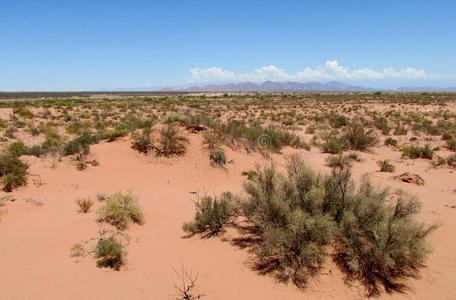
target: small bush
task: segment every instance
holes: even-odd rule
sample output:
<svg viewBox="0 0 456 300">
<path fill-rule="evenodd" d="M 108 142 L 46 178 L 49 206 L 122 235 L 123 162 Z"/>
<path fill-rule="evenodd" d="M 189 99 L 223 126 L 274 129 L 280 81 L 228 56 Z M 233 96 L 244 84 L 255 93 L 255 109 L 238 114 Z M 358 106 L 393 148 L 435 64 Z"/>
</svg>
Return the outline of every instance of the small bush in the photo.
<svg viewBox="0 0 456 300">
<path fill-rule="evenodd" d="M 339 154 L 343 152 L 343 148 L 341 143 L 340 140 L 334 137 L 330 137 L 322 146 L 323 151 L 324 153 Z"/>
<path fill-rule="evenodd" d="M 207 149 L 211 150 L 215 150 L 221 143 L 223 140 L 222 136 L 215 131 L 213 130 L 210 131 L 208 130 L 203 133 L 203 144 L 206 145 Z"/>
<path fill-rule="evenodd" d="M 419 158 L 423 158 L 432 159 L 433 155 L 433 151 L 430 147 L 429 145 L 425 145 L 425 147 L 413 146 L 412 144 L 411 146 L 407 146 L 403 148 L 403 152 L 402 157 L 405 157 L 413 159 Z"/>
<path fill-rule="evenodd" d="M 223 149 L 219 148 L 220 149 L 215 149 L 210 151 L 210 153 L 209 157 L 212 163 L 217 166 L 222 166 L 226 164 L 226 157 L 225 153 Z"/>
<path fill-rule="evenodd" d="M 448 166 L 452 167 L 456 167 L 456 155 L 454 154 L 449 156 L 448 156 L 446 160 L 446 161 L 448 165 Z"/>
<path fill-rule="evenodd" d="M 129 190 L 125 195 L 120 192 L 114 194 L 107 200 L 105 205 L 99 208 L 97 212 L 99 216 L 100 220 L 104 221 L 114 226 L 120 230 L 124 230 L 128 225 L 131 222 L 139 224 L 143 224 L 144 220 L 143 214 L 142 210 L 138 207 L 137 203 L 137 197 L 132 194 Z"/>
<path fill-rule="evenodd" d="M 115 270 L 119 270 L 124 263 L 124 259 L 125 255 L 122 244 L 113 237 L 111 237 L 104 239 L 99 240 L 98 244 L 96 245 L 95 256 L 97 259 L 97 267 L 111 268 Z"/>
<path fill-rule="evenodd" d="M 385 145 L 389 145 L 395 147 L 399 146 L 398 145 L 398 141 L 395 139 L 390 137 L 385 140 Z"/>
<path fill-rule="evenodd" d="M 402 277 L 411 276 L 423 265 L 429 250 L 425 242 L 426 237 L 436 226 L 425 228 L 424 224 L 415 221 L 413 216 L 417 214 L 420 208 L 420 203 L 415 199 L 401 195 L 395 203 L 391 204 L 387 202 L 388 191 L 375 189 L 369 182 L 365 181 L 361 185 L 360 190 L 350 202 L 351 209 L 345 211 L 340 223 L 341 233 L 338 240 L 338 260 L 351 276 L 358 279 L 368 287 L 370 295 L 379 294 L 378 283 L 382 283 L 387 291 L 402 290 L 404 286 L 396 281 Z"/>
<path fill-rule="evenodd" d="M 126 129 L 117 129 L 113 130 L 108 130 L 103 132 L 101 136 L 102 141 L 103 140 L 107 140 L 105 141 L 110 142 L 114 141 L 119 138 L 127 135 L 130 132 Z"/>
<path fill-rule="evenodd" d="M 447 145 L 448 149 L 453 150 L 451 151 L 456 151 L 456 139 L 449 139 L 451 140 L 447 140 Z"/>
<path fill-rule="evenodd" d="M 378 140 L 373 129 L 366 130 L 364 126 L 358 123 L 355 123 L 349 126 L 348 126 L 346 131 L 343 137 L 344 144 L 347 149 L 354 150 L 364 151 L 371 147 L 375 146 L 378 142 Z"/>
<path fill-rule="evenodd" d="M 394 172 L 395 170 L 395 166 L 392 164 L 391 164 L 389 160 L 382 160 L 377 162 L 378 166 L 379 165 L 381 173 L 382 172 Z"/>
<path fill-rule="evenodd" d="M 11 192 L 13 189 L 26 184 L 27 182 L 27 177 L 26 173 L 28 168 L 28 165 L 22 162 L 18 157 L 7 154 L 0 154 L 0 177 L 2 181 L 3 187 L 3 191 L 7 192 Z"/>
<path fill-rule="evenodd" d="M 79 208 L 80 212 L 85 213 L 87 213 L 93 205 L 94 204 L 93 201 L 87 198 L 85 199 L 78 199 L 75 201 Z"/>
<path fill-rule="evenodd" d="M 172 123 L 170 123 L 161 128 L 160 133 L 160 146 L 159 153 L 166 156 L 171 155 L 179 155 L 185 153 L 186 149 L 185 144 L 186 139 L 180 136 L 178 128 Z"/>
<path fill-rule="evenodd" d="M 248 171 L 242 171 L 241 175 L 246 176 L 247 176 L 247 180 L 251 180 L 255 179 L 258 175 L 258 173 L 254 170 L 250 170 Z"/>
<path fill-rule="evenodd" d="M 350 168 L 352 165 L 352 163 L 350 158 L 351 157 L 340 154 L 338 155 L 332 155 L 328 156 L 325 160 L 329 167 L 334 168 L 336 167 L 342 169 L 346 168 Z"/>
<path fill-rule="evenodd" d="M 207 233 L 207 236 L 211 236 L 218 233 L 222 229 L 223 225 L 227 223 L 232 214 L 230 203 L 232 197 L 230 193 L 225 193 L 218 199 L 207 196 L 195 203 L 196 213 L 194 219 L 194 221 L 183 224 L 183 231 L 191 233 Z"/>
<path fill-rule="evenodd" d="M 138 134 L 133 135 L 132 148 L 132 149 L 136 150 L 141 153 L 148 153 L 153 147 L 153 142 L 151 137 L 150 136 L 150 131 L 144 130 L 143 134 L 140 135 Z"/>
</svg>

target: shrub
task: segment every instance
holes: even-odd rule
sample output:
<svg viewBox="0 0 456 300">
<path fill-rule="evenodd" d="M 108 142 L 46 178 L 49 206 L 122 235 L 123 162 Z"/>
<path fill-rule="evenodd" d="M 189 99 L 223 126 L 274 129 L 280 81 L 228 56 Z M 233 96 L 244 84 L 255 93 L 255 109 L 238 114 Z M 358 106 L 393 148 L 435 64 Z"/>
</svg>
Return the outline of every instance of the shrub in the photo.
<svg viewBox="0 0 456 300">
<path fill-rule="evenodd" d="M 394 172 L 395 170 L 395 166 L 392 164 L 391 164 L 389 160 L 382 160 L 377 162 L 378 166 L 379 165 L 381 173 L 382 172 Z"/>
<path fill-rule="evenodd" d="M 398 146 L 398 141 L 395 139 L 390 137 L 385 140 L 385 145 L 390 145 L 396 147 Z"/>
<path fill-rule="evenodd" d="M 160 133 L 160 146 L 159 153 L 166 156 L 175 154 L 178 155 L 185 153 L 186 149 L 184 142 L 187 140 L 180 136 L 178 129 L 173 123 L 170 123 L 161 128 Z"/>
<path fill-rule="evenodd" d="M 222 166 L 226 164 L 226 157 L 225 153 L 223 149 L 219 148 L 220 149 L 215 149 L 210 151 L 210 153 L 209 157 L 212 163 L 217 166 Z"/>
<path fill-rule="evenodd" d="M 456 151 L 456 139 L 449 139 L 451 140 L 447 140 L 447 146 L 450 150 L 455 151 Z"/>
<path fill-rule="evenodd" d="M 323 151 L 324 153 L 339 154 L 343 152 L 343 148 L 341 143 L 340 140 L 334 137 L 331 137 L 326 140 L 326 141 L 322 146 Z"/>
<path fill-rule="evenodd" d="M 258 174 L 255 170 L 250 170 L 248 171 L 242 171 L 241 175 L 246 176 L 247 176 L 247 180 L 252 180 L 259 175 Z"/>
<path fill-rule="evenodd" d="M 247 194 L 246 198 L 229 200 L 235 213 L 243 216 L 252 224 L 253 248 L 258 257 L 256 268 L 262 272 L 275 272 L 281 279 L 290 280 L 301 287 L 309 276 L 317 274 L 326 256 L 326 251 L 330 245 L 334 245 L 336 262 L 353 279 L 358 279 L 368 287 L 370 296 L 378 292 L 378 284 L 383 283 L 387 291 L 403 288 L 397 281 L 404 277 L 415 275 L 423 264 L 429 250 L 424 239 L 436 226 L 427 227 L 415 220 L 414 216 L 419 210 L 420 204 L 417 200 L 399 192 L 396 198 L 392 198 L 388 190 L 376 189 L 364 178 L 357 190 L 351 178 L 350 169 L 333 168 L 331 174 L 323 177 L 308 167 L 300 156 L 294 155 L 287 158 L 286 175 L 278 174 L 273 167 L 258 168 L 258 176 L 244 184 L 244 189 Z M 196 231 L 197 227 L 193 224 L 189 228 Z M 200 226 L 201 230 L 205 230 L 206 226 Z"/>
<path fill-rule="evenodd" d="M 11 192 L 13 189 L 26 184 L 27 182 L 27 177 L 26 173 L 28 168 L 28 165 L 22 162 L 18 157 L 7 154 L 0 154 L 0 177 L 2 180 L 3 187 L 3 191 L 7 192 Z"/>
<path fill-rule="evenodd" d="M 104 221 L 114 226 L 120 230 L 122 230 L 126 228 L 130 222 L 141 224 L 144 222 L 143 212 L 137 204 L 137 197 L 135 196 L 129 190 L 126 194 L 122 194 L 120 191 L 110 196 L 105 205 L 99 208 L 97 212 L 101 221 Z"/>
<path fill-rule="evenodd" d="M 352 163 L 350 158 L 351 157 L 340 154 L 338 155 L 332 155 L 328 156 L 325 160 L 327 163 L 329 167 L 334 168 L 336 167 L 342 169 L 348 167 L 348 168 L 352 166 Z"/>
<path fill-rule="evenodd" d="M 23 142 L 14 142 L 8 146 L 8 152 L 13 156 L 19 157 L 20 156 L 28 154 L 29 150 L 27 146 L 25 146 Z"/>
<path fill-rule="evenodd" d="M 446 160 L 447 164 L 451 167 L 456 167 L 456 155 L 454 154 L 449 156 L 448 156 Z"/>
<path fill-rule="evenodd" d="M 114 141 L 119 138 L 127 135 L 130 132 L 126 129 L 117 129 L 113 130 L 108 130 L 103 132 L 101 136 L 102 141 L 103 140 L 107 140 L 105 141 L 110 142 Z"/>
<path fill-rule="evenodd" d="M 78 154 L 80 158 L 89 154 L 90 150 L 90 145 L 93 144 L 97 143 L 98 141 L 97 137 L 87 132 L 85 132 L 80 136 L 76 138 L 64 145 L 63 150 L 63 155 L 66 156 L 71 155 Z"/>
<path fill-rule="evenodd" d="M 331 216 L 324 212 L 324 188 L 322 178 L 307 167 L 299 156 L 291 156 L 288 160 L 286 177 L 276 173 L 273 167 L 258 168 L 258 177 L 245 183 L 244 188 L 248 195 L 246 199 L 242 200 L 240 205 L 243 215 L 257 227 L 262 241 L 257 250 L 259 261 L 259 268 L 276 270 L 284 280 L 290 280 L 299 285 L 303 284 L 306 280 L 307 276 L 316 274 L 323 261 L 326 254 L 326 247 L 334 237 L 335 229 L 335 224 Z"/>
<path fill-rule="evenodd" d="M 134 134 L 133 137 L 132 145 L 131 147 L 141 153 L 148 153 L 153 147 L 153 142 L 151 137 L 150 136 L 150 130 L 145 129 L 142 134 Z"/>
<path fill-rule="evenodd" d="M 354 150 L 364 151 L 371 147 L 375 146 L 378 142 L 378 140 L 373 129 L 365 130 L 364 126 L 359 123 L 355 123 L 349 126 L 348 126 L 346 131 L 343 137 L 344 144 L 347 149 Z"/>
<path fill-rule="evenodd" d="M 220 144 L 223 140 L 222 136 L 215 131 L 214 130 L 208 131 L 208 130 L 203 133 L 203 144 L 206 145 L 207 149 L 211 150 L 215 150 Z"/>
<path fill-rule="evenodd" d="M 402 151 L 403 151 L 402 157 L 407 157 L 412 159 L 419 158 L 423 158 L 432 159 L 433 155 L 433 151 L 430 147 L 429 145 L 425 145 L 425 147 L 414 146 L 412 145 L 413 146 L 408 146 L 404 147 Z"/>
<path fill-rule="evenodd" d="M 183 225 L 183 231 L 191 233 L 207 233 L 208 237 L 218 233 L 222 228 L 224 224 L 226 224 L 233 213 L 230 201 L 232 200 L 232 195 L 229 193 L 223 193 L 219 199 L 208 196 L 205 197 L 195 203 L 196 212 L 195 214 L 194 221 L 185 223 Z"/>
<path fill-rule="evenodd" d="M 99 240 L 96 246 L 95 252 L 95 256 L 97 259 L 97 267 L 111 268 L 115 270 L 119 270 L 124 263 L 124 259 L 125 255 L 122 244 L 118 241 L 112 236 L 111 237 Z"/>
<path fill-rule="evenodd" d="M 79 208 L 80 212 L 85 213 L 87 213 L 93 205 L 93 201 L 87 198 L 85 199 L 78 199 L 75 201 Z"/>
<path fill-rule="evenodd" d="M 396 281 L 402 277 L 413 275 L 424 263 L 425 258 L 429 251 L 425 241 L 426 237 L 436 226 L 426 227 L 421 223 L 415 221 L 412 217 L 417 214 L 420 208 L 420 203 L 415 199 L 401 195 L 395 203 L 389 205 L 387 198 L 389 194 L 387 190 L 377 190 L 367 181 L 363 181 L 358 192 L 350 202 L 350 209 L 344 212 L 340 225 L 341 232 L 337 242 L 338 261 L 353 278 L 357 278 L 369 288 L 369 295 L 378 294 L 378 283 L 382 283 L 387 291 L 400 290 L 404 287 Z"/>
</svg>

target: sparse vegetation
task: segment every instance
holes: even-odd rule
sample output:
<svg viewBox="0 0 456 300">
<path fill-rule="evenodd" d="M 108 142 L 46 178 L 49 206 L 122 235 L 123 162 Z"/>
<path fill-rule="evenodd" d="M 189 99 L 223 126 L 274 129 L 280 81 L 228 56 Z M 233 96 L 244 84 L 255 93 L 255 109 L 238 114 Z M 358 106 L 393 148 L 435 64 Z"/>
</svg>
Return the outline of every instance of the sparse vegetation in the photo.
<svg viewBox="0 0 456 300">
<path fill-rule="evenodd" d="M 127 228 L 128 224 L 132 222 L 133 223 L 142 224 L 144 220 L 143 212 L 137 203 L 137 197 L 133 195 L 131 191 L 129 191 L 125 194 L 119 191 L 109 197 L 106 201 L 105 205 L 99 208 L 97 212 L 99 216 L 100 220 L 104 221 L 114 226 L 120 230 Z"/>
</svg>

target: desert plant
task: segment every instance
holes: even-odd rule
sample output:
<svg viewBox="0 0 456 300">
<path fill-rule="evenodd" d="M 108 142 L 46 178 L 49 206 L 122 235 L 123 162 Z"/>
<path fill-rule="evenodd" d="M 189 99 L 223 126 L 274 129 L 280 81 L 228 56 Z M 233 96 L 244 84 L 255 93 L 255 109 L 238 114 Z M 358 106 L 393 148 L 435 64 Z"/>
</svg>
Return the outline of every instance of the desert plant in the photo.
<svg viewBox="0 0 456 300">
<path fill-rule="evenodd" d="M 26 184 L 27 182 L 27 173 L 28 165 L 22 162 L 18 157 L 7 154 L 0 154 L 0 177 L 2 181 L 3 187 L 3 191 L 7 192 L 11 192 L 13 189 Z"/>
<path fill-rule="evenodd" d="M 233 213 L 231 205 L 232 195 L 229 193 L 223 193 L 220 198 L 213 198 L 209 196 L 206 196 L 198 200 L 195 204 L 196 211 L 194 219 L 192 222 L 187 222 L 183 224 L 183 230 L 192 234 L 199 233 L 206 233 L 206 236 L 209 237 L 220 232 L 224 224 L 228 222 Z"/>
<path fill-rule="evenodd" d="M 389 137 L 385 140 L 385 145 L 388 145 L 396 147 L 398 146 L 398 141 L 396 139 Z"/>
<path fill-rule="evenodd" d="M 206 145 L 207 149 L 210 150 L 214 150 L 220 145 L 223 140 L 223 137 L 218 133 L 214 130 L 208 130 L 203 133 L 203 144 Z"/>
<path fill-rule="evenodd" d="M 402 150 L 402 157 L 405 157 L 413 159 L 418 158 L 423 158 L 432 159 L 433 155 L 433 151 L 428 144 L 424 146 L 426 147 L 412 146 L 414 145 L 409 146 L 405 146 Z"/>
<path fill-rule="evenodd" d="M 383 172 L 394 172 L 395 170 L 395 166 L 388 160 L 381 160 L 377 162 L 378 166 L 380 167 L 380 171 Z"/>
<path fill-rule="evenodd" d="M 259 175 L 258 174 L 255 170 L 249 170 L 247 171 L 242 171 L 241 175 L 246 176 L 247 176 L 247 180 L 252 180 Z"/>
<path fill-rule="evenodd" d="M 150 130 L 145 129 L 142 134 L 135 134 L 131 137 L 133 138 L 132 145 L 131 147 L 141 153 L 148 153 L 153 147 L 153 142 L 151 137 L 150 136 Z"/>
<path fill-rule="evenodd" d="M 127 135 L 130 132 L 126 129 L 116 129 L 114 130 L 107 130 L 102 133 L 101 138 L 103 140 L 107 140 L 105 141 L 110 142 L 114 141 L 119 138 Z"/>
<path fill-rule="evenodd" d="M 170 123 L 161 128 L 160 133 L 160 144 L 159 153 L 166 156 L 175 154 L 177 155 L 185 153 L 186 149 L 185 144 L 186 139 L 179 135 L 179 131 L 177 127 L 172 123 Z"/>
<path fill-rule="evenodd" d="M 331 155 L 327 157 L 326 158 L 325 160 L 329 167 L 334 168 L 336 167 L 342 169 L 349 167 L 348 168 L 352 166 L 352 163 L 350 158 L 351 157 L 340 154 L 338 155 Z"/>
<path fill-rule="evenodd" d="M 215 149 L 210 151 L 209 156 L 210 159 L 213 164 L 217 166 L 222 166 L 226 164 L 226 156 L 225 151 L 221 148 L 217 149 Z"/>
<path fill-rule="evenodd" d="M 92 200 L 88 198 L 83 198 L 85 199 L 76 199 L 75 201 L 79 208 L 80 212 L 85 213 L 87 213 L 93 205 L 94 204 Z"/>
<path fill-rule="evenodd" d="M 141 224 L 144 222 L 144 218 L 143 213 L 141 209 L 137 204 L 137 197 L 133 195 L 131 191 L 129 191 L 125 194 L 122 194 L 120 191 L 110 196 L 107 200 L 104 206 L 100 207 L 97 212 L 101 221 L 104 221 L 116 227 L 120 230 L 122 230 L 126 228 L 130 222 Z"/>
<path fill-rule="evenodd" d="M 322 146 L 323 151 L 324 153 L 339 154 L 343 152 L 343 148 L 341 143 L 339 139 L 334 137 L 331 137 L 326 140 L 326 141 Z"/>
<path fill-rule="evenodd" d="M 119 270 L 124 263 L 125 255 L 122 244 L 118 241 L 112 236 L 108 238 L 103 238 L 99 240 L 96 246 L 95 255 L 97 259 L 97 266 L 102 267 L 111 268 L 115 270 Z"/>
<path fill-rule="evenodd" d="M 364 151 L 371 147 L 375 146 L 378 142 L 378 138 L 377 138 L 373 129 L 368 129 L 366 130 L 364 126 L 359 123 L 354 123 L 347 127 L 346 131 L 343 137 L 344 144 L 347 149 L 355 150 Z"/>
<path fill-rule="evenodd" d="M 369 295 L 374 295 L 378 293 L 378 283 L 382 283 L 387 291 L 400 290 L 404 287 L 397 279 L 415 274 L 419 268 L 423 266 L 425 258 L 429 251 L 425 241 L 426 236 L 437 227 L 431 226 L 426 228 L 422 223 L 417 222 L 412 218 L 419 212 L 420 204 L 416 199 L 401 194 L 396 202 L 390 205 L 386 199 L 389 194 L 387 190 L 375 189 L 368 181 L 363 180 L 359 191 L 350 202 L 350 208 L 344 212 L 340 225 L 341 230 L 336 248 L 338 252 L 337 260 L 345 268 L 352 278 L 357 278 L 366 285 L 369 290 Z"/>
</svg>

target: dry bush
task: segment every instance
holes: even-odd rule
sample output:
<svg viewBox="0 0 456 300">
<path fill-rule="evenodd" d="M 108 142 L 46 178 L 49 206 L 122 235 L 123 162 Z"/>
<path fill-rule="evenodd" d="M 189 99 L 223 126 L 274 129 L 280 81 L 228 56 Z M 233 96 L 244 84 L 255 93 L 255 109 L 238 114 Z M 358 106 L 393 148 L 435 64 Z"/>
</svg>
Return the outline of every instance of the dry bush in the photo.
<svg viewBox="0 0 456 300">
<path fill-rule="evenodd" d="M 86 199 L 79 199 L 75 200 L 75 201 L 79 208 L 80 212 L 85 213 L 87 213 L 93 205 L 94 204 L 92 200 L 88 198 L 84 198 Z"/>
</svg>

